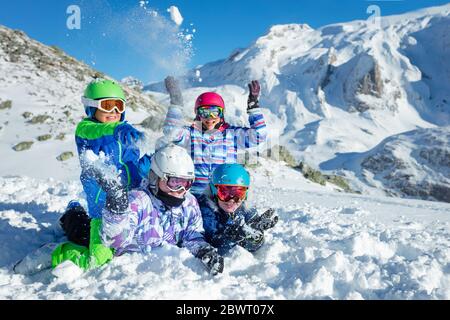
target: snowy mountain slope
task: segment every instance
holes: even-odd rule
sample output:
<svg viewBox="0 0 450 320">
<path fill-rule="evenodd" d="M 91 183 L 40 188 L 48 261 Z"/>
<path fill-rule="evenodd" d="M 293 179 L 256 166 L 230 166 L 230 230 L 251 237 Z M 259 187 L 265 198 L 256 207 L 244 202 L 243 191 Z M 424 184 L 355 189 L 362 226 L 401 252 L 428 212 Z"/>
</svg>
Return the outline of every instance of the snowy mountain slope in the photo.
<svg viewBox="0 0 450 320">
<path fill-rule="evenodd" d="M 363 180 L 372 185 L 385 189 L 390 193 L 398 196 L 419 198 L 439 201 L 450 202 L 450 126 L 431 129 L 421 129 L 390 137 L 368 152 L 351 154 L 341 154 L 329 161 L 322 164 L 322 169 L 342 169 L 352 171 Z"/>
<path fill-rule="evenodd" d="M 338 154 L 367 152 L 390 136 L 421 128 L 431 128 L 450 125 L 450 94 L 448 88 L 450 81 L 450 34 L 450 4 L 424 9 L 414 12 L 395 16 L 381 17 L 379 27 L 373 20 L 342 23 L 325 26 L 316 30 L 304 24 L 277 25 L 247 48 L 236 50 L 226 59 L 206 64 L 191 71 L 184 79 L 186 87 L 185 94 L 191 102 L 200 88 L 216 91 L 223 94 L 231 109 L 230 118 L 232 122 L 245 122 L 245 113 L 234 113 L 235 103 L 241 108 L 245 107 L 246 84 L 251 79 L 259 79 L 263 85 L 263 95 L 261 99 L 273 138 L 277 139 L 291 151 L 298 159 L 318 168 Z M 162 90 L 162 82 L 145 87 L 150 90 Z M 192 109 L 190 105 L 185 112 L 192 117 Z"/>
<path fill-rule="evenodd" d="M 74 140 L 75 125 L 85 116 L 81 101 L 81 96 L 87 84 L 96 76 L 106 77 L 54 47 L 49 47 L 31 39 L 23 33 L 0 26 L 0 102 L 11 101 L 11 108 L 0 109 L 0 152 L 5 160 L 0 167 L 0 176 L 9 175 L 25 175 L 39 178 L 76 179 L 79 174 L 78 160 Z M 163 118 L 166 110 L 150 97 L 128 88 L 124 88 L 130 107 L 127 112 L 127 119 L 132 123 L 139 123 L 147 117 L 152 115 L 157 119 Z M 27 142 L 32 144 L 28 150 L 16 151 L 12 148 L 21 143 L 24 149 Z M 62 161 L 56 160 L 64 152 L 68 160 Z"/>
<path fill-rule="evenodd" d="M 277 163 L 265 162 L 258 168 L 251 171 L 255 187 L 250 201 L 261 209 L 274 206 L 280 216 L 280 223 L 267 236 L 265 245 L 254 255 L 238 247 L 225 257 L 225 272 L 213 279 L 187 250 L 168 246 L 154 250 L 149 255 L 127 254 L 117 258 L 107 266 L 83 274 L 73 267 L 59 268 L 52 273 L 48 271 L 29 277 L 13 274 L 11 268 L 14 261 L 43 243 L 60 238 L 52 226 L 60 215 L 68 201 L 80 192 L 79 186 L 72 183 L 32 179 L 24 177 L 0 178 L 0 253 L 0 298 L 5 299 L 318 299 L 450 299 L 450 205 L 442 203 L 351 195 L 331 191 L 305 180 L 300 173 Z"/>
</svg>

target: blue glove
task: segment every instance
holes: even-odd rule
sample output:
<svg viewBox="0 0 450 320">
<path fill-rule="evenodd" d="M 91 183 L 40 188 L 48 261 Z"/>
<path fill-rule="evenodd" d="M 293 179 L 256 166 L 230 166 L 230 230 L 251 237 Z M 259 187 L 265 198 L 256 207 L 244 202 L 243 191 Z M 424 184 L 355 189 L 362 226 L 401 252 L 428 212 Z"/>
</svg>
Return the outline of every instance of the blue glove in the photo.
<svg viewBox="0 0 450 320">
<path fill-rule="evenodd" d="M 144 134 L 136 129 L 128 123 L 124 123 L 118 126 L 117 126 L 114 132 L 114 135 L 115 139 L 119 140 L 122 144 L 126 145 L 130 145 L 131 144 L 136 143 L 141 139 L 143 138 Z"/>
</svg>

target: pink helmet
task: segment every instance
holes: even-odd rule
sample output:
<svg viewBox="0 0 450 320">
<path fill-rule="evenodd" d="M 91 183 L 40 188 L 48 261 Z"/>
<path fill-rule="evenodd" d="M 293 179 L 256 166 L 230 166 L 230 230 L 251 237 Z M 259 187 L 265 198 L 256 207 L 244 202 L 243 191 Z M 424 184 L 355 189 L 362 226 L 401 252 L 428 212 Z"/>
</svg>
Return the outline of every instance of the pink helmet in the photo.
<svg viewBox="0 0 450 320">
<path fill-rule="evenodd" d="M 208 92 L 201 94 L 197 99 L 195 105 L 195 113 L 197 113 L 197 109 L 202 106 L 209 106 L 213 105 L 214 106 L 218 106 L 224 109 L 225 109 L 225 104 L 223 98 L 218 94 L 214 92 Z"/>
</svg>

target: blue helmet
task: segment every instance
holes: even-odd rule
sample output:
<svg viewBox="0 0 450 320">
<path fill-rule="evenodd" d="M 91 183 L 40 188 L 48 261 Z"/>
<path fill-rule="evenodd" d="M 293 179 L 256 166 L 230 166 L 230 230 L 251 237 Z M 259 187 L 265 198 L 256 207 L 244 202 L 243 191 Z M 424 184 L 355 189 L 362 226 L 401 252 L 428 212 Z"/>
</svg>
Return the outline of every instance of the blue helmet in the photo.
<svg viewBox="0 0 450 320">
<path fill-rule="evenodd" d="M 250 176 L 246 169 L 242 165 L 238 164 L 220 164 L 214 171 L 210 180 L 210 187 L 212 192 L 214 196 L 217 195 L 217 190 L 215 186 L 218 185 L 244 186 L 248 188 L 250 185 Z"/>
</svg>

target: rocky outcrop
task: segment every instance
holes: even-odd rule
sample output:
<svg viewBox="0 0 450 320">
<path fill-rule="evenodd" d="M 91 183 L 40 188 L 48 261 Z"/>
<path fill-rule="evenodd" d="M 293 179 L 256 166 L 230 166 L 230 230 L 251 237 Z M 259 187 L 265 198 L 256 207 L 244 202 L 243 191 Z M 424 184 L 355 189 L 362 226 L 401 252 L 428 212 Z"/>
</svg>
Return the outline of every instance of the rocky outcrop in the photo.
<svg viewBox="0 0 450 320">
<path fill-rule="evenodd" d="M 450 127 L 441 127 L 443 128 L 421 129 L 392 137 L 383 142 L 361 160 L 361 168 L 366 171 L 366 178 L 369 171 L 375 180 L 380 181 L 389 194 L 423 199 L 450 202 Z"/>
<path fill-rule="evenodd" d="M 0 110 L 2 110 L 11 109 L 12 107 L 12 102 L 11 100 L 1 101 L 0 99 Z"/>
<path fill-rule="evenodd" d="M 13 147 L 13 151 L 14 150 L 18 152 L 23 151 L 30 149 L 34 142 L 32 141 L 24 141 L 17 144 Z"/>
<path fill-rule="evenodd" d="M 32 76 L 42 77 L 63 78 L 74 78 L 73 85 L 77 84 L 76 88 L 61 88 L 69 92 L 81 92 L 87 83 L 93 79 L 98 78 L 110 78 L 102 72 L 93 69 L 89 66 L 68 55 L 56 46 L 47 46 L 29 38 L 24 32 L 17 30 L 11 30 L 0 25 L 0 58 L 7 62 L 20 65 L 31 72 L 36 73 Z M 155 101 L 148 96 L 141 93 L 138 88 L 125 86 L 124 89 L 129 105 L 134 109 L 140 108 L 157 113 L 163 112 L 163 108 Z"/>
<path fill-rule="evenodd" d="M 343 87 L 343 91 L 345 99 L 349 106 L 348 111 L 353 112 L 364 112 L 375 107 L 367 103 L 367 101 L 360 95 L 365 95 L 372 96 L 376 98 L 381 98 L 383 91 L 383 85 L 382 76 L 379 64 L 374 57 L 366 53 L 362 53 L 354 58 L 347 64 L 351 69 L 346 78 Z"/>
</svg>

